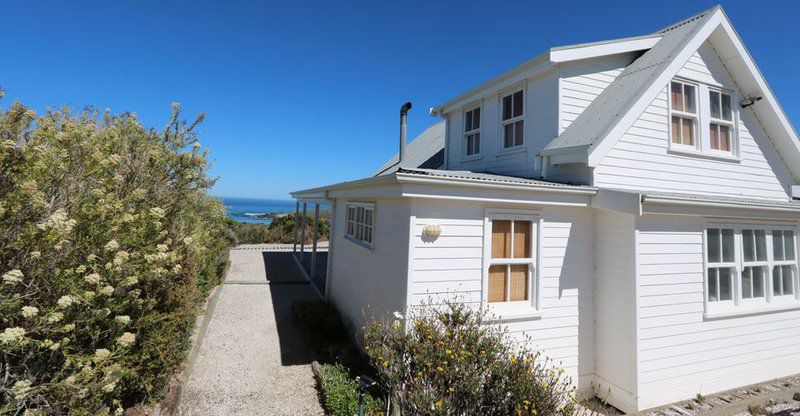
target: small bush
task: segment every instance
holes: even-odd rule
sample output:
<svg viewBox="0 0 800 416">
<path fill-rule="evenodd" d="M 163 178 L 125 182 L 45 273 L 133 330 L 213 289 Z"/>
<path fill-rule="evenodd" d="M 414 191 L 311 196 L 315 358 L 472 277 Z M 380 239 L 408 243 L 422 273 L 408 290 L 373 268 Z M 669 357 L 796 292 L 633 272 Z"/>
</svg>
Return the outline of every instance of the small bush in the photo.
<svg viewBox="0 0 800 416">
<path fill-rule="evenodd" d="M 503 327 L 484 325 L 482 315 L 462 304 L 453 302 L 435 308 L 429 305 L 423 306 L 417 318 L 411 320 L 407 331 L 400 317 L 392 322 L 371 322 L 365 329 L 366 349 L 372 363 L 378 370 L 381 381 L 393 392 L 392 397 L 408 415 L 572 415 L 575 410 L 575 401 L 570 381 L 547 360 L 523 345 L 512 346 Z"/>
<path fill-rule="evenodd" d="M 328 413 L 333 416 L 352 416 L 358 414 L 358 403 L 359 399 L 358 384 L 350 375 L 346 368 L 340 365 L 324 364 L 320 366 L 319 375 L 319 382 L 325 408 Z M 365 404 L 366 415 L 381 415 L 383 412 L 383 402 L 373 397 L 369 394 L 365 394 L 364 398 Z"/>
</svg>

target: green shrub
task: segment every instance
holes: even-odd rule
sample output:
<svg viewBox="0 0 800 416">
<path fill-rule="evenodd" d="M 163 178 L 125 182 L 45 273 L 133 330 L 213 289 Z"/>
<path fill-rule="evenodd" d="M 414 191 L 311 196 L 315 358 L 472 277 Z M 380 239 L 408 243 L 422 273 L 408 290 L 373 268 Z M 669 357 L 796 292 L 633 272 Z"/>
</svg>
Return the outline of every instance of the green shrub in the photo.
<svg viewBox="0 0 800 416">
<path fill-rule="evenodd" d="M 158 401 L 184 356 L 197 305 L 218 282 L 227 262 L 228 244 L 223 235 L 225 213 L 223 203 L 206 195 L 213 182 L 206 174 L 208 162 L 194 131 L 202 116 L 192 123 L 181 121 L 178 105 L 174 105 L 171 119 L 162 132 L 143 127 L 133 114 L 101 114 L 89 110 L 76 115 L 67 110 L 49 111 L 41 117 L 16 102 L 0 116 L 0 300 L 0 374 L 0 414 L 22 414 L 27 408 L 43 414 L 110 414 L 139 403 Z"/>
<path fill-rule="evenodd" d="M 238 222 L 232 219 L 227 219 L 227 226 L 235 236 L 237 244 L 287 243 L 292 243 L 295 241 L 294 232 L 294 215 L 290 214 L 274 218 L 270 224 L 254 223 L 246 223 Z M 327 215 L 321 215 L 318 225 L 318 241 L 326 241 L 328 238 L 328 231 L 329 229 Z M 306 219 L 307 226 L 305 239 L 307 244 L 311 244 L 313 240 L 313 217 L 307 216 Z M 296 241 L 300 242 L 300 230 Z"/>
<path fill-rule="evenodd" d="M 320 366 L 319 375 L 319 383 L 323 398 L 323 402 L 326 412 L 333 416 L 352 416 L 358 414 L 358 402 L 359 398 L 358 383 L 352 378 L 347 370 L 340 365 L 324 364 Z M 383 402 L 373 397 L 369 394 L 365 394 L 364 398 L 366 415 L 381 415 L 384 411 L 384 407 Z"/>
<path fill-rule="evenodd" d="M 410 322 L 406 331 L 400 314 L 391 322 L 370 322 L 365 329 L 366 350 L 384 385 L 393 392 L 392 397 L 407 414 L 424 415 L 572 415 L 575 410 L 575 401 L 570 381 L 549 362 L 523 344 L 512 345 L 503 327 L 484 324 L 481 314 L 460 303 L 449 302 L 438 307 L 424 305 Z"/>
</svg>

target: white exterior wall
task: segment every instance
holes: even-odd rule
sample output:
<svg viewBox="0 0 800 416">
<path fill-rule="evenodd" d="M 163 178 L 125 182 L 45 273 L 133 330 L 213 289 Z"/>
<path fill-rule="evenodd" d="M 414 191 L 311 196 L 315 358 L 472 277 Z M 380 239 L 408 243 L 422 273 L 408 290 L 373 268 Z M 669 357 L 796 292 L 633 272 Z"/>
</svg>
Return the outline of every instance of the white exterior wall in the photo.
<svg viewBox="0 0 800 416">
<path fill-rule="evenodd" d="M 448 170 L 467 170 L 525 177 L 538 177 L 540 172 L 535 160 L 539 150 L 557 134 L 557 76 L 551 72 L 535 78 L 529 79 L 498 94 L 488 95 L 459 110 L 447 114 L 448 130 L 446 157 Z M 525 116 L 524 133 L 524 148 L 520 151 L 503 154 L 503 139 L 501 125 L 501 101 L 503 96 L 521 89 L 525 88 L 524 112 Z M 481 107 L 481 120 L 480 124 L 481 142 L 481 153 L 480 158 L 472 160 L 465 159 L 464 118 L 464 110 L 475 108 L 479 103 Z"/>
<path fill-rule="evenodd" d="M 541 302 L 543 317 L 505 323 L 512 336 L 521 341 L 523 333 L 531 336 L 536 349 L 543 351 L 562 366 L 580 389 L 589 392 L 594 370 L 593 343 L 592 255 L 592 210 L 585 208 L 540 208 L 527 205 L 507 205 L 427 200 L 418 200 L 416 204 L 416 220 L 412 244 L 413 256 L 411 267 L 410 290 L 412 305 L 436 297 L 455 298 L 478 306 L 481 299 L 482 280 L 484 216 L 486 208 L 541 209 Z M 422 238 L 422 230 L 426 224 L 439 224 L 443 230 L 437 239 Z"/>
<path fill-rule="evenodd" d="M 633 215 L 597 210 L 595 216 L 595 324 L 594 328 L 596 369 L 596 392 L 600 398 L 627 412 L 634 412 L 638 410 L 636 406 L 636 307 L 635 264 L 635 219 Z"/>
<path fill-rule="evenodd" d="M 667 87 L 666 86 L 594 170 L 594 185 L 609 188 L 714 194 L 743 197 L 787 199 L 789 186 L 793 182 L 784 162 L 751 110 L 741 109 L 738 123 L 741 161 L 726 161 L 674 153 L 669 152 L 669 125 Z M 678 76 L 694 81 L 719 85 L 736 91 L 736 85 L 711 46 L 707 42 L 696 52 L 679 72 Z"/>
<path fill-rule="evenodd" d="M 331 258 L 332 263 L 329 290 L 330 298 L 340 312 L 345 322 L 355 333 L 359 333 L 366 319 L 373 317 L 381 318 L 394 311 L 402 311 L 406 303 L 408 245 L 410 208 L 408 199 L 358 199 L 357 202 L 375 202 L 374 249 L 369 249 L 345 238 L 346 221 L 345 220 L 347 200 L 341 199 L 336 200 L 334 236 L 335 240 Z"/>
<path fill-rule="evenodd" d="M 639 221 L 639 291 L 640 295 L 639 382 L 640 408 L 644 409 L 694 397 L 698 393 L 707 394 L 800 373 L 800 362 L 796 358 L 800 352 L 800 310 L 715 319 L 704 319 L 703 220 L 699 217 L 669 216 L 646 216 Z"/>
</svg>

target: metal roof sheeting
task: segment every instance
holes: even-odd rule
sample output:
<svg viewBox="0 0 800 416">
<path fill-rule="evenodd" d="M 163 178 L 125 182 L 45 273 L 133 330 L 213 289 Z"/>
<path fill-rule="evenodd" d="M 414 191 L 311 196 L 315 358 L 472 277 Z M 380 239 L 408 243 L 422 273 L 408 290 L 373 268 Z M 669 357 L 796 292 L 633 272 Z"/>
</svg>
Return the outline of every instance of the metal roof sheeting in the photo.
<svg viewBox="0 0 800 416">
<path fill-rule="evenodd" d="M 616 78 L 563 132 L 546 146 L 542 151 L 571 148 L 591 148 L 598 144 L 616 125 L 621 118 L 626 115 L 644 93 L 683 49 L 691 39 L 693 34 L 700 29 L 719 7 L 717 6 L 657 32 L 662 36 L 658 43 L 631 63 Z"/>
<path fill-rule="evenodd" d="M 592 190 L 597 188 L 587 186 L 567 184 L 534 179 L 523 178 L 485 173 L 479 173 L 468 171 L 442 170 L 434 169 L 412 169 L 402 168 L 396 172 L 399 174 L 423 175 L 438 178 L 446 178 L 462 180 L 469 180 L 507 184 L 529 185 L 539 187 L 563 188 Z"/>
<path fill-rule="evenodd" d="M 398 153 L 395 154 L 371 175 L 373 176 L 386 175 L 396 172 L 400 167 L 413 168 L 438 168 L 444 165 L 445 125 L 445 121 L 441 121 L 428 128 L 407 145 L 406 152 L 406 158 L 402 163 L 398 165 Z"/>
</svg>

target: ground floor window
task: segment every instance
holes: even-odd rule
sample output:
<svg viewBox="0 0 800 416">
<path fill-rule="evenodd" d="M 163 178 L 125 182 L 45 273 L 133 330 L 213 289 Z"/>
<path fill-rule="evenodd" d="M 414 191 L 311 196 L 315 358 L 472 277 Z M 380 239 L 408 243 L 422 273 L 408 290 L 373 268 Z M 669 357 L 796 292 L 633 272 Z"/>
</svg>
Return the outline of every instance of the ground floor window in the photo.
<svg viewBox="0 0 800 416">
<path fill-rule="evenodd" d="M 351 202 L 346 204 L 346 237 L 367 246 L 371 248 L 373 243 L 375 208 L 373 203 L 361 203 Z"/>
<path fill-rule="evenodd" d="M 793 299 L 797 291 L 797 260 L 794 228 L 790 226 L 747 224 L 709 224 L 705 234 L 706 286 L 706 299 L 711 304 L 722 304 L 737 305 L 755 302 L 767 303 L 784 299 Z"/>
<path fill-rule="evenodd" d="M 535 286 L 534 278 L 536 274 L 536 242 L 537 223 L 535 217 L 528 215 L 502 214 L 497 213 L 488 217 L 488 227 L 489 233 L 487 241 L 486 260 L 487 268 L 484 300 L 488 303 L 497 304 L 503 304 L 516 302 L 533 305 Z"/>
</svg>

